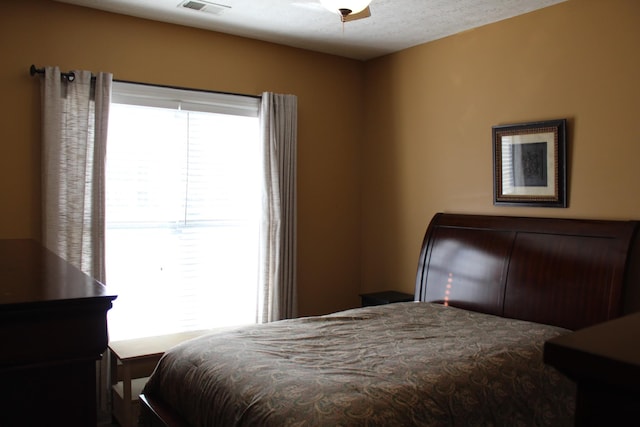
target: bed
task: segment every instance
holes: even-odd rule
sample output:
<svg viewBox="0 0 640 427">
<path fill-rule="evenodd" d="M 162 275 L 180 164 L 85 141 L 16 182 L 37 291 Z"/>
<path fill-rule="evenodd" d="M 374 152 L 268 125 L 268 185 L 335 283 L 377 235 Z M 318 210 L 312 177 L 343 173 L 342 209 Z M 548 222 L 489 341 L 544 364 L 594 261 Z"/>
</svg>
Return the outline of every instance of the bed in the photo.
<svg viewBox="0 0 640 427">
<path fill-rule="evenodd" d="M 560 426 L 573 424 L 576 384 L 543 363 L 542 352 L 545 340 L 640 310 L 640 247 L 637 221 L 605 221 L 450 214 L 436 213 L 426 231 L 419 256 L 414 301 L 353 309 L 331 314 L 249 326 L 206 335 L 173 348 L 164 355 L 141 394 L 141 426 L 370 426 L 521 425 Z"/>
</svg>

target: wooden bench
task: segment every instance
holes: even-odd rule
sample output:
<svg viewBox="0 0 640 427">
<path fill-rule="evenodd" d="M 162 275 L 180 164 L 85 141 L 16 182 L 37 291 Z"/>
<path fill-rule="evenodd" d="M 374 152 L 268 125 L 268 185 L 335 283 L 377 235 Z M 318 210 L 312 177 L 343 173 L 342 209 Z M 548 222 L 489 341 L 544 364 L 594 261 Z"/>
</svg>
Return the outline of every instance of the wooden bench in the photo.
<svg viewBox="0 0 640 427">
<path fill-rule="evenodd" d="M 112 403 L 112 415 L 121 427 L 137 426 L 139 410 L 139 396 L 149 376 L 166 350 L 185 341 L 212 331 L 208 330 L 200 330 L 166 335 L 109 342 L 111 365 Z"/>
</svg>

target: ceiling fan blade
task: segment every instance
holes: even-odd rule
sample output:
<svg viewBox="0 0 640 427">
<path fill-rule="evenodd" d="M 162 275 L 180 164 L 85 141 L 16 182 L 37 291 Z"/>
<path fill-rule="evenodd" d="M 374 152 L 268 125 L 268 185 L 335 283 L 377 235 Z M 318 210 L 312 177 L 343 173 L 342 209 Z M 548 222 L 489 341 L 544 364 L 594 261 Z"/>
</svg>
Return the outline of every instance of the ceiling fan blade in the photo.
<svg viewBox="0 0 640 427">
<path fill-rule="evenodd" d="M 348 15 L 344 18 L 344 22 L 348 22 L 366 18 L 370 17 L 371 15 L 370 7 L 368 6 L 360 12 L 354 14 L 350 14 Z"/>
</svg>

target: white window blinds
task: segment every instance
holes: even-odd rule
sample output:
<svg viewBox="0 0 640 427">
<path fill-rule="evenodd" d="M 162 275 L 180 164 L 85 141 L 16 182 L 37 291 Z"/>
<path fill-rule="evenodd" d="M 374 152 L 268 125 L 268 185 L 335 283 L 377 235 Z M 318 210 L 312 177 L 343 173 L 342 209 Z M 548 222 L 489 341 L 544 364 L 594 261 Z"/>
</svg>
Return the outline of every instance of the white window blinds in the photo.
<svg viewBox="0 0 640 427">
<path fill-rule="evenodd" d="M 122 339 L 256 322 L 257 295 L 258 227 L 260 217 L 258 112 L 259 100 L 255 98 L 115 82 L 114 86 L 107 147 L 106 282 L 119 296 L 108 316 L 111 339 Z"/>
</svg>

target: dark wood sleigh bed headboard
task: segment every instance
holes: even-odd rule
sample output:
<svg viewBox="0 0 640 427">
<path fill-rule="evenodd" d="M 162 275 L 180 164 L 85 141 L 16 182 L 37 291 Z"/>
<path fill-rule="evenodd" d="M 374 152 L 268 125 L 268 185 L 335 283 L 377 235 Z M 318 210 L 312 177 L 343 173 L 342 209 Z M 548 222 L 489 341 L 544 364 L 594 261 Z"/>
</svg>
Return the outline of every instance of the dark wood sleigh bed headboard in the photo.
<svg viewBox="0 0 640 427">
<path fill-rule="evenodd" d="M 585 220 L 452 214 L 439 213 L 434 216 L 426 232 L 419 258 L 415 298 L 419 301 L 439 302 L 466 309 L 513 318 L 554 325 L 575 330 L 640 310 L 640 238 L 638 221 Z"/>
</svg>

